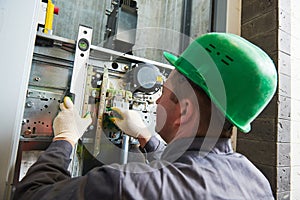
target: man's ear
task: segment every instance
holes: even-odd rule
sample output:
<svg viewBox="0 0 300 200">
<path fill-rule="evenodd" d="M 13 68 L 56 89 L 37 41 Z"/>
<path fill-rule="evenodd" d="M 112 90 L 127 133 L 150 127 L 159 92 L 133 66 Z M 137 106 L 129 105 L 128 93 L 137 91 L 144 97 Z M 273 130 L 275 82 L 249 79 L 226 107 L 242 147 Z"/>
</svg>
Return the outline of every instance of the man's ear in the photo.
<svg viewBox="0 0 300 200">
<path fill-rule="evenodd" d="M 178 124 L 178 125 L 187 123 L 192 120 L 193 116 L 195 110 L 194 105 L 190 99 L 182 99 L 179 103 L 180 109 L 179 107 L 180 112 L 180 116 L 176 121 L 175 123 Z"/>
</svg>

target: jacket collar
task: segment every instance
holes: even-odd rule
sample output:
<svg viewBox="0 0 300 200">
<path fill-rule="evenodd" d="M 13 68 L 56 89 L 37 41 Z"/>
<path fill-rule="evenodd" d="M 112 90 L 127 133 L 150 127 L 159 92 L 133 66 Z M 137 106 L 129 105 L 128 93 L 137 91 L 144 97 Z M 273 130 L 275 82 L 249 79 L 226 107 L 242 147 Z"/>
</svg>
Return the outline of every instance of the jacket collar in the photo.
<svg viewBox="0 0 300 200">
<path fill-rule="evenodd" d="M 171 162 L 176 160 L 181 157 L 185 154 L 189 154 L 198 153 L 200 157 L 201 156 L 205 156 L 209 153 L 220 154 L 228 154 L 233 153 L 233 150 L 231 144 L 231 139 L 229 138 L 217 138 L 201 137 L 197 137 L 195 138 L 184 138 L 178 139 L 169 144 L 168 145 L 164 151 L 162 155 L 161 159 L 171 161 Z"/>
</svg>

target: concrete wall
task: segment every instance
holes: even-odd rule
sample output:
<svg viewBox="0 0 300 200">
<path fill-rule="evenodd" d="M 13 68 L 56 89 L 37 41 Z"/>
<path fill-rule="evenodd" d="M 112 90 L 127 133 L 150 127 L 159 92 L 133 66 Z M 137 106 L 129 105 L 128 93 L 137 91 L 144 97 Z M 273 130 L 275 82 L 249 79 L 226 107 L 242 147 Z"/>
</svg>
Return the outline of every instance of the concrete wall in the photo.
<svg viewBox="0 0 300 200">
<path fill-rule="evenodd" d="M 278 89 L 276 95 L 266 109 L 252 124 L 252 131 L 246 135 L 238 132 L 237 151 L 244 153 L 260 169 L 270 181 L 276 199 L 300 199 L 300 193 L 299 189 L 300 179 L 300 136 L 299 132 L 300 126 L 300 110 L 299 81 L 299 66 L 295 65 L 299 62 L 299 48 L 300 46 L 298 32 L 299 34 L 299 1 L 295 0 L 279 1 L 281 0 L 242 0 L 242 36 L 248 39 L 259 46 L 267 52 L 272 58 L 277 67 L 278 73 Z"/>
<path fill-rule="evenodd" d="M 276 177 L 278 168 L 277 163 L 277 142 L 280 142 L 277 136 L 277 117 L 278 113 L 277 102 L 279 97 L 277 93 L 273 99 L 267 107 L 252 124 L 252 131 L 248 134 L 238 133 L 237 147 L 237 151 L 242 153 L 248 157 L 265 175 L 268 178 L 275 194 L 277 185 L 277 181 Z M 277 0 L 265 1 L 267 0 L 242 0 L 242 18 L 241 35 L 255 44 L 259 46 L 271 56 L 277 66 L 278 54 L 278 13 Z"/>
</svg>

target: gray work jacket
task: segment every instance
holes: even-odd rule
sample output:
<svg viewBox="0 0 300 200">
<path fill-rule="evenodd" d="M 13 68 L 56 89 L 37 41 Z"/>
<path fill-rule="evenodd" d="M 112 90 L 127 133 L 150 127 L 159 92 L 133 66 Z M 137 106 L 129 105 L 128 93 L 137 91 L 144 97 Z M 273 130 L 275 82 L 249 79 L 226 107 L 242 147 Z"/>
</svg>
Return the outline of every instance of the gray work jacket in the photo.
<svg viewBox="0 0 300 200">
<path fill-rule="evenodd" d="M 115 164 L 96 167 L 83 176 L 71 178 L 67 169 L 70 162 L 70 155 L 72 151 L 72 147 L 67 141 L 55 141 L 49 147 L 39 158 L 37 162 L 30 168 L 27 174 L 17 186 L 14 199 L 64 199 L 139 199 L 177 199 L 228 199 L 243 200 L 247 199 L 251 200 L 274 199 L 272 193 L 269 183 L 262 173 L 243 155 L 233 152 L 231 145 L 230 139 L 221 138 L 217 140 L 204 138 L 185 139 L 179 139 L 169 144 L 162 154 L 160 159 L 149 162 L 149 164 L 141 163 L 130 163 L 123 165 Z M 151 152 L 163 149 L 164 145 L 156 138 L 153 136 L 145 147 L 148 159 L 155 157 Z"/>
</svg>

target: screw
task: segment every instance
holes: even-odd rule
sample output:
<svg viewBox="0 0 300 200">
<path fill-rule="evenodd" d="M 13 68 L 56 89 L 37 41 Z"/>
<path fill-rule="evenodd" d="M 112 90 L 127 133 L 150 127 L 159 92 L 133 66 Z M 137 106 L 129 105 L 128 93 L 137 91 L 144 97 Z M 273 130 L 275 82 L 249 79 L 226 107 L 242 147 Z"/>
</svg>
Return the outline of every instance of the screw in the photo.
<svg viewBox="0 0 300 200">
<path fill-rule="evenodd" d="M 34 80 L 38 82 L 39 80 L 40 82 L 40 77 L 35 77 Z"/>
<path fill-rule="evenodd" d="M 28 108 L 31 108 L 34 104 L 32 101 L 28 101 L 26 104 L 27 109 Z"/>
<path fill-rule="evenodd" d="M 89 127 L 89 130 L 93 130 L 94 128 L 93 124 L 92 126 L 91 124 Z"/>
<path fill-rule="evenodd" d="M 93 90 L 91 96 L 92 94 L 92 97 L 96 98 L 96 90 Z"/>
<path fill-rule="evenodd" d="M 24 130 L 24 135 L 27 136 L 31 134 L 33 132 L 29 129 L 25 131 Z"/>
<path fill-rule="evenodd" d="M 129 68 L 129 66 L 125 65 L 124 67 L 124 71 L 125 69 L 127 71 Z"/>
</svg>

